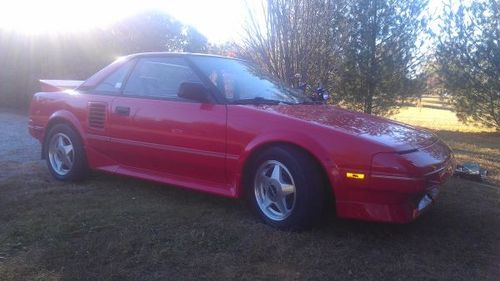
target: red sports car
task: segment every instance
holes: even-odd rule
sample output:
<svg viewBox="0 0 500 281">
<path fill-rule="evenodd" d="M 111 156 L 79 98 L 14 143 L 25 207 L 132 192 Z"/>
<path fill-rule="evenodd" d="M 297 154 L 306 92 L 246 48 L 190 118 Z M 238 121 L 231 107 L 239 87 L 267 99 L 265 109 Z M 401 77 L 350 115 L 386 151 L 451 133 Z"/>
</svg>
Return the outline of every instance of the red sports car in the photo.
<svg viewBox="0 0 500 281">
<path fill-rule="evenodd" d="M 42 157 L 46 160 L 51 174 L 58 180 L 81 180 L 90 169 L 135 177 L 236 198 L 246 197 L 258 217 L 272 226 L 283 229 L 303 229 L 313 225 L 329 201 L 333 201 L 338 217 L 398 223 L 406 223 L 415 219 L 435 200 L 441 184 L 453 173 L 454 162 L 451 150 L 432 133 L 382 118 L 315 103 L 304 95 L 270 78 L 245 61 L 217 56 L 168 53 L 144 53 L 125 57 L 106 67 L 85 81 L 42 81 L 43 92 L 34 94 L 30 110 L 29 131 L 42 145 Z M 76 89 L 62 91 L 63 84 Z"/>
</svg>

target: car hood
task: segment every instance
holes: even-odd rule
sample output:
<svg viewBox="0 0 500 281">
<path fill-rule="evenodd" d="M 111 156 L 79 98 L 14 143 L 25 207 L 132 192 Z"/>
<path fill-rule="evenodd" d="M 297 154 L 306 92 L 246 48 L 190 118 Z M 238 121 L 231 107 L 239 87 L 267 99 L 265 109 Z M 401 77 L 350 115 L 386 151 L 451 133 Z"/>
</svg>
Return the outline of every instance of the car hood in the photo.
<svg viewBox="0 0 500 281">
<path fill-rule="evenodd" d="M 428 146 L 436 141 L 437 137 L 431 132 L 387 119 L 371 115 L 347 110 L 332 106 L 322 105 L 278 105 L 276 106 L 261 106 L 263 110 L 269 111 L 289 117 L 309 122 L 353 135 L 388 146 L 399 151 L 415 149 Z"/>
</svg>

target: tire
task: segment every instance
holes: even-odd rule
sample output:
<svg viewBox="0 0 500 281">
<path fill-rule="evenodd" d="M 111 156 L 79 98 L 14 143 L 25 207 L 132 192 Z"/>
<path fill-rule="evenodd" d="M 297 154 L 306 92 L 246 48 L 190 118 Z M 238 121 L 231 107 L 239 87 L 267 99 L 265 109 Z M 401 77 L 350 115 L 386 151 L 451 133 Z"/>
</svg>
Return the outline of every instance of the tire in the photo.
<svg viewBox="0 0 500 281">
<path fill-rule="evenodd" d="M 325 202 L 325 195 L 322 177 L 319 165 L 305 152 L 292 146 L 278 145 L 264 150 L 251 162 L 245 174 L 244 181 L 246 197 L 253 212 L 263 221 L 270 226 L 283 230 L 299 231 L 311 228 L 321 217 Z"/>
<path fill-rule="evenodd" d="M 87 176 L 88 168 L 83 143 L 78 133 L 70 126 L 64 123 L 54 125 L 49 131 L 44 143 L 45 147 L 45 153 L 44 157 L 51 175 L 58 180 L 65 181 L 77 181 L 82 180 Z"/>
</svg>

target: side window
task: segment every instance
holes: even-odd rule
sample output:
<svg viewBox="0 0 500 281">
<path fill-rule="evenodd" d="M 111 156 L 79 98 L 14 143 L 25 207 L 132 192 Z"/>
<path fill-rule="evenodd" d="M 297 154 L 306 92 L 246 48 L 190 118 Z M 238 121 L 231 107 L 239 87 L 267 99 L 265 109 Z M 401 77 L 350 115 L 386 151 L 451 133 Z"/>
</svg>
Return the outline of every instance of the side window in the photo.
<svg viewBox="0 0 500 281">
<path fill-rule="evenodd" d="M 130 61 L 123 65 L 112 73 L 105 79 L 96 86 L 95 90 L 99 92 L 103 92 L 116 93 L 120 92 L 121 89 L 127 74 L 128 74 L 134 62 Z"/>
<path fill-rule="evenodd" d="M 173 99 L 177 98 L 177 93 L 182 82 L 197 82 L 202 83 L 186 62 L 181 58 L 144 58 L 139 60 L 125 86 L 123 94 L 131 96 L 138 96 Z"/>
</svg>

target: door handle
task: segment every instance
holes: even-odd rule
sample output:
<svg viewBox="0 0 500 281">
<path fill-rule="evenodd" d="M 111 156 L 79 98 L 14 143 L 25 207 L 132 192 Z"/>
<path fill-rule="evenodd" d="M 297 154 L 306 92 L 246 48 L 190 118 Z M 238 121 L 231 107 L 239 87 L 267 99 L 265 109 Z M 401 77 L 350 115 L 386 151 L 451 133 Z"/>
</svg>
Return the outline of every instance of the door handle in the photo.
<svg viewBox="0 0 500 281">
<path fill-rule="evenodd" d="M 116 106 L 115 109 L 115 113 L 119 115 L 125 116 L 129 116 L 130 112 L 130 107 L 118 106 Z"/>
</svg>

